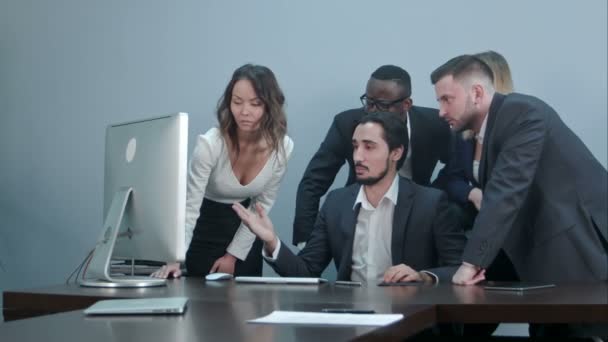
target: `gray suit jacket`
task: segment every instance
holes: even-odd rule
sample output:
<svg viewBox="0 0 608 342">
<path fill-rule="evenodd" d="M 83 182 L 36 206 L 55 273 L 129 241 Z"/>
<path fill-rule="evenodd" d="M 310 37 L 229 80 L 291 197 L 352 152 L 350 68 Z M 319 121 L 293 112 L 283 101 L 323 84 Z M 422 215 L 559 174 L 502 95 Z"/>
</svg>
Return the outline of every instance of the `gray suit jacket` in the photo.
<svg viewBox="0 0 608 342">
<path fill-rule="evenodd" d="M 400 178 L 397 204 L 394 211 L 391 250 L 393 265 L 404 263 L 416 270 L 427 270 L 437 275 L 441 281 L 449 281 L 461 261 L 462 250 L 466 241 L 463 231 L 457 227 L 453 218 L 448 209 L 446 196 L 441 191 L 420 186 L 404 178 Z M 297 277 L 319 277 L 333 258 L 338 271 L 337 280 L 350 280 L 351 273 L 353 242 L 359 207 L 353 208 L 360 186 L 354 184 L 347 187 L 332 191 L 328 196 L 318 216 L 314 229 L 305 247 L 296 257 L 283 242 L 275 262 L 268 262 L 279 275 Z"/>
<path fill-rule="evenodd" d="M 545 103 L 534 97 L 514 93 L 507 96 L 496 94 L 490 108 L 483 145 L 480 169 L 480 181 L 484 194 L 481 209 L 477 217 L 463 257 L 465 261 L 487 268 L 502 247 L 511 260 L 521 280 L 559 281 L 608 280 L 608 227 L 607 218 L 608 172 L 593 156 L 583 143 L 561 120 L 557 113 Z"/>
</svg>

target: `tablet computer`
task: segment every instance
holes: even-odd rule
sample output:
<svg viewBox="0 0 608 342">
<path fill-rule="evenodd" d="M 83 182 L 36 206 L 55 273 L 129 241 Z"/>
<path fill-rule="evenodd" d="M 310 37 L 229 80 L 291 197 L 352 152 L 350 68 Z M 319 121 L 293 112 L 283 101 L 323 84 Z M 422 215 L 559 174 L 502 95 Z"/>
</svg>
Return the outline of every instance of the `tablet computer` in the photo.
<svg viewBox="0 0 608 342">
<path fill-rule="evenodd" d="M 535 282 L 507 282 L 489 281 L 483 284 L 485 290 L 510 291 L 524 291 L 542 289 L 555 287 L 556 285 L 551 283 Z"/>
</svg>

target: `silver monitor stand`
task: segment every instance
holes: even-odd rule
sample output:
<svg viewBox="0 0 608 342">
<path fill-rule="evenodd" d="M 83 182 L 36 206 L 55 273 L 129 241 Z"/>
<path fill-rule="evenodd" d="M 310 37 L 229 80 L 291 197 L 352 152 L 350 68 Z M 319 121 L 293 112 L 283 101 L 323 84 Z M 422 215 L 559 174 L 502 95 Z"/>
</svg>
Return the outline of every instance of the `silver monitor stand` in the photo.
<svg viewBox="0 0 608 342">
<path fill-rule="evenodd" d="M 161 286 L 166 286 L 166 280 L 142 276 L 110 276 L 111 259 L 118 234 L 124 223 L 124 217 L 125 211 L 133 190 L 129 187 L 123 187 L 114 194 L 108 213 L 105 219 L 101 235 L 98 240 L 92 256 L 83 278 L 79 283 L 86 287 L 133 288 Z"/>
</svg>

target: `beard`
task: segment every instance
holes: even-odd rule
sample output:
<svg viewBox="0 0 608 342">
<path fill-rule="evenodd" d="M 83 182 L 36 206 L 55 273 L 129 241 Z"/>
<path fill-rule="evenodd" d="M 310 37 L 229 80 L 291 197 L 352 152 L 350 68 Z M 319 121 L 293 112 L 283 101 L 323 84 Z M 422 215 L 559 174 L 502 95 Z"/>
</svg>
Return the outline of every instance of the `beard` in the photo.
<svg viewBox="0 0 608 342">
<path fill-rule="evenodd" d="M 389 159 L 387 158 L 386 164 L 384 170 L 380 172 L 381 173 L 377 176 L 373 176 L 362 178 L 356 177 L 357 183 L 358 183 L 362 185 L 369 186 L 373 185 L 385 178 L 388 172 L 389 166 Z"/>
<path fill-rule="evenodd" d="M 458 133 L 465 132 L 463 131 L 471 130 L 473 126 L 473 119 L 475 116 L 475 108 L 471 99 L 467 97 L 467 101 L 465 105 L 465 108 L 463 112 L 461 125 L 457 127 L 453 127 L 452 130 Z"/>
</svg>

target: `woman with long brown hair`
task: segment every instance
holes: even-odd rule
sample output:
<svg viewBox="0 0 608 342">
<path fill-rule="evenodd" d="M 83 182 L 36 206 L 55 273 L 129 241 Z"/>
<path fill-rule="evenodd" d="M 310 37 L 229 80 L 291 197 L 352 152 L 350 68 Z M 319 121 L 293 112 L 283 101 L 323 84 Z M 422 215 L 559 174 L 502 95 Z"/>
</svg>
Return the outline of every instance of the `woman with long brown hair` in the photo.
<svg viewBox="0 0 608 342">
<path fill-rule="evenodd" d="M 262 244 L 241 221 L 231 208 L 235 201 L 252 208 L 259 203 L 267 212 L 271 209 L 293 148 L 293 141 L 286 135 L 287 125 L 284 109 L 284 96 L 272 71 L 264 66 L 246 64 L 236 70 L 218 103 L 217 114 L 219 128 L 212 128 L 203 135 L 199 135 L 190 161 L 187 190 L 186 243 L 189 247 L 186 256 L 186 268 L 189 275 L 201 276 L 209 273 L 220 272 L 237 275 L 258 276 L 262 275 Z M 181 276 L 179 263 L 170 263 L 152 275 L 159 277 Z"/>
</svg>

